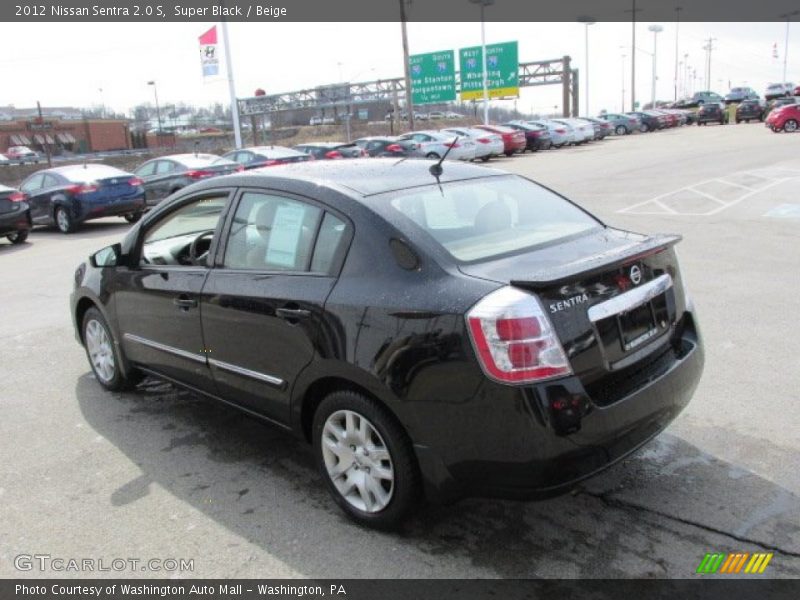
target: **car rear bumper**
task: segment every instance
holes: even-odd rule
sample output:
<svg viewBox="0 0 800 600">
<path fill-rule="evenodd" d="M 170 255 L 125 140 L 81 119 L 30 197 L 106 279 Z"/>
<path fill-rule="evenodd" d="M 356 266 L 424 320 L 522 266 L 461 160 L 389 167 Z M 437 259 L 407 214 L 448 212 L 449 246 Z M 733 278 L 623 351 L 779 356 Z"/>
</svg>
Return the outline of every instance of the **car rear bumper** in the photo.
<svg viewBox="0 0 800 600">
<path fill-rule="evenodd" d="M 19 203 L 19 207 L 12 212 L 0 214 L 0 236 L 2 236 L 20 231 L 30 230 L 32 227 L 32 222 L 29 208 L 27 203 Z"/>
<path fill-rule="evenodd" d="M 486 382 L 471 403 L 440 422 L 447 423 L 445 442 L 415 446 L 428 496 L 433 502 L 447 502 L 465 496 L 475 496 L 526 499 L 544 498 L 566 492 L 578 482 L 599 472 L 630 454 L 663 430 L 690 401 L 702 373 L 705 354 L 691 316 L 688 312 L 679 342 L 680 351 L 658 362 L 642 384 L 609 404 L 599 405 L 591 399 L 576 376 L 528 387 L 512 387 Z M 559 411 L 554 408 L 556 396 L 579 400 L 578 407 Z"/>
<path fill-rule="evenodd" d="M 132 198 L 118 199 L 111 202 L 99 204 L 82 204 L 79 208 L 75 219 L 82 221 L 113 216 L 120 216 L 144 211 L 147 207 L 144 195 Z"/>
</svg>

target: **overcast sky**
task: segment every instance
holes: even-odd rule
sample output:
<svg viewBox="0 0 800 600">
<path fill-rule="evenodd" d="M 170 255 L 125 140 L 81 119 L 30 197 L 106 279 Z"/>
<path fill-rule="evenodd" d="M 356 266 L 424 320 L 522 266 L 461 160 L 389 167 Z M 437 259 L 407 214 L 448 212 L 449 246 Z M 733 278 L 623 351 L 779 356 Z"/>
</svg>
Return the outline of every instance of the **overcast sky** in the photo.
<svg viewBox="0 0 800 600">
<path fill-rule="evenodd" d="M 0 60 L 0 105 L 31 106 L 39 99 L 43 105 L 89 106 L 103 103 L 117 111 L 126 111 L 135 104 L 153 101 L 153 89 L 145 82 L 156 79 L 161 106 L 182 101 L 202 105 L 229 100 L 226 80 L 202 81 L 197 37 L 215 23 L 80 24 L 26 23 L 2 26 L 4 51 Z M 229 27 L 237 96 L 251 96 L 259 86 L 269 93 L 290 91 L 343 80 L 359 81 L 402 76 L 402 49 L 399 23 L 231 23 Z M 766 84 L 781 80 L 786 22 L 764 23 L 680 23 L 678 42 L 680 61 L 687 52 L 689 63 L 697 72 L 696 88 L 726 93 L 729 85 L 749 85 L 762 94 Z M 630 98 L 631 23 L 598 23 L 589 27 L 590 112 L 620 109 L 624 57 L 626 98 Z M 487 43 L 518 40 L 520 62 L 571 56 L 584 84 L 585 52 L 583 23 L 494 23 L 486 23 Z M 408 23 L 411 54 L 480 44 L 480 23 Z M 657 97 L 672 100 L 675 63 L 675 23 L 661 23 L 664 30 L 658 36 Z M 637 28 L 637 100 L 650 101 L 653 39 L 647 23 L 638 23 Z M 522 88 L 518 110 L 537 112 L 552 111 L 561 99 L 559 86 Z M 800 81 L 800 23 L 791 23 L 787 79 Z M 710 85 L 704 84 L 704 38 L 715 37 Z M 780 58 L 772 58 L 775 43 Z"/>
</svg>

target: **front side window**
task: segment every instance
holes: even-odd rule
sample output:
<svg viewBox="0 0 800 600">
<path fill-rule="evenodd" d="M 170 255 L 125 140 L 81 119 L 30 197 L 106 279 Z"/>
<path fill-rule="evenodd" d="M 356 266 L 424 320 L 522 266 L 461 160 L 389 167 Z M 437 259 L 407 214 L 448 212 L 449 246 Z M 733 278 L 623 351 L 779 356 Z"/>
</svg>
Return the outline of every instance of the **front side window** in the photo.
<svg viewBox="0 0 800 600">
<path fill-rule="evenodd" d="M 391 211 L 385 215 L 393 222 L 397 222 L 396 216 L 401 215 L 403 221 L 423 230 L 456 259 L 464 262 L 482 260 L 549 243 L 602 226 L 598 221 L 556 194 L 524 178 L 511 176 L 507 177 L 490 177 L 462 182 L 458 182 L 409 190 L 394 194 L 390 202 Z M 386 204 L 377 200 L 374 208 L 380 212 L 386 210 Z"/>
<path fill-rule="evenodd" d="M 223 195 L 208 196 L 193 201 L 166 215 L 146 232 L 143 242 L 141 264 L 197 266 L 205 263 L 199 260 L 210 247 L 221 216 L 224 210 L 228 197 L 227 193 Z"/>
<path fill-rule="evenodd" d="M 225 267 L 277 271 L 307 271 L 318 224 L 323 211 L 314 206 L 285 197 L 261 193 L 247 192 L 242 195 L 235 214 L 227 245 L 224 262 Z"/>
</svg>

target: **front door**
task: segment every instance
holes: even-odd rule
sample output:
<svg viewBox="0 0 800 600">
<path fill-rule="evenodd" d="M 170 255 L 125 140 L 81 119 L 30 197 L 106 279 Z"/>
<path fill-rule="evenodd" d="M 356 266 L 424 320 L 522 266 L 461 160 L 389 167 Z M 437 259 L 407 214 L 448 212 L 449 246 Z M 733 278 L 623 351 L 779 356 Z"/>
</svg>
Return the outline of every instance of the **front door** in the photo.
<svg viewBox="0 0 800 600">
<path fill-rule="evenodd" d="M 229 197 L 229 190 L 218 190 L 187 199 L 141 232 L 142 239 L 133 259 L 139 262 L 134 268 L 120 269 L 121 284 L 115 300 L 123 347 L 128 358 L 165 376 L 210 393 L 216 393 L 208 365 L 206 348 L 202 336 L 200 313 L 200 294 L 209 271 L 206 256 L 215 249 Z"/>
<path fill-rule="evenodd" d="M 325 301 L 335 282 L 336 266 L 349 233 L 344 221 L 310 201 L 271 193 L 244 191 L 229 226 L 227 241 L 206 281 L 201 307 L 202 323 L 210 365 L 220 395 L 279 423 L 288 424 L 291 389 L 301 370 L 312 361 L 322 320 Z"/>
</svg>

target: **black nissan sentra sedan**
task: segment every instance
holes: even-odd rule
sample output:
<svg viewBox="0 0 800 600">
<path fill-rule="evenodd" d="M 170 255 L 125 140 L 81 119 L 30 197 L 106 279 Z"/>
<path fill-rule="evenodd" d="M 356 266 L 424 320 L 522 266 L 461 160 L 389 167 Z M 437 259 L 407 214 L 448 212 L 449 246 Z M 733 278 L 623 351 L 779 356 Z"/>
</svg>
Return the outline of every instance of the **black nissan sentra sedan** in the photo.
<svg viewBox="0 0 800 600">
<path fill-rule="evenodd" d="M 161 377 L 283 427 L 314 445 L 316 460 L 334 500 L 355 520 L 376 527 L 396 526 L 422 496 L 443 503 L 468 495 L 533 498 L 557 494 L 631 453 L 665 428 L 688 403 L 702 373 L 703 349 L 674 248 L 679 236 L 639 234 L 612 228 L 561 196 L 529 180 L 497 170 L 448 162 L 438 174 L 434 160 L 369 159 L 314 161 L 216 178 L 186 188 L 146 215 L 120 243 L 100 250 L 76 270 L 71 306 L 76 331 L 98 383 L 110 390 L 129 389 L 146 374 Z"/>
</svg>

